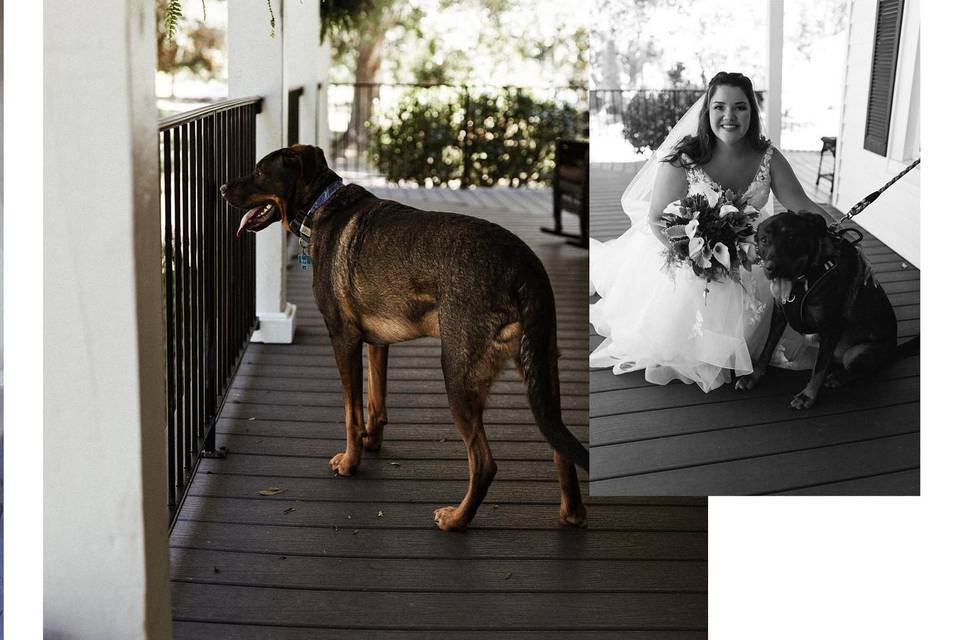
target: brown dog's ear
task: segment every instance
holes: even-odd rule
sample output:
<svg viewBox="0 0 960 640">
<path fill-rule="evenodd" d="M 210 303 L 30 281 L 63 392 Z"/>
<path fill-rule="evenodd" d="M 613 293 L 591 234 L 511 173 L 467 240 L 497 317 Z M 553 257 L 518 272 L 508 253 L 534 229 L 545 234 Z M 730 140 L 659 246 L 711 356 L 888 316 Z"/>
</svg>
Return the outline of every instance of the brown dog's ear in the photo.
<svg viewBox="0 0 960 640">
<path fill-rule="evenodd" d="M 818 236 L 824 236 L 827 232 L 827 222 L 821 215 L 814 213 L 801 211 L 797 214 L 802 217 L 810 228 L 814 230 Z"/>
<path fill-rule="evenodd" d="M 281 151 L 281 157 L 284 168 L 293 168 L 302 171 L 302 163 L 298 154 L 291 148 L 283 148 Z"/>
<path fill-rule="evenodd" d="M 324 169 L 329 168 L 325 158 L 324 153 L 322 149 L 318 147 L 313 147 L 315 158 L 318 168 Z"/>
</svg>

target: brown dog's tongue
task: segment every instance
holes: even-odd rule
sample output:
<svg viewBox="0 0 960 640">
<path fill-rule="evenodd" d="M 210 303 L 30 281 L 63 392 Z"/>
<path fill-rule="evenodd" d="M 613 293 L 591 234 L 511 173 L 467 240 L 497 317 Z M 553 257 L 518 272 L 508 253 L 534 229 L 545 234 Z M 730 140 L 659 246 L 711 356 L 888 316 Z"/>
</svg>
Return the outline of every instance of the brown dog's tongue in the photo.
<svg viewBox="0 0 960 640">
<path fill-rule="evenodd" d="M 258 213 L 262 211 L 263 207 L 259 207 L 252 209 L 248 210 L 244 215 L 241 220 L 238 228 L 236 232 L 236 238 L 240 238 L 240 235 L 251 219 L 255 217 Z"/>
<path fill-rule="evenodd" d="M 779 278 L 775 278 L 770 281 L 770 289 L 773 296 L 782 303 L 786 303 L 789 299 L 792 289 L 793 283 L 791 279 Z"/>
</svg>

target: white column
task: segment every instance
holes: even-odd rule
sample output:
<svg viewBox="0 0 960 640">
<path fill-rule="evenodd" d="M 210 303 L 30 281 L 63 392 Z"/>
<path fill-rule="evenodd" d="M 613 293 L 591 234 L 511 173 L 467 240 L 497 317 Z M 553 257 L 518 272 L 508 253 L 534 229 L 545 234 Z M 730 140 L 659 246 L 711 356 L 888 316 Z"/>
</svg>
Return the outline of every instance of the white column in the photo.
<svg viewBox="0 0 960 640">
<path fill-rule="evenodd" d="M 264 97 L 262 110 L 257 119 L 257 158 L 262 157 L 272 151 L 286 145 L 287 84 L 285 80 L 284 39 L 284 4 L 284 0 L 273 2 L 276 28 L 274 37 L 270 38 L 269 15 L 266 3 L 253 3 L 243 0 L 230 0 L 228 7 L 228 77 L 229 97 L 236 98 L 256 95 Z M 296 307 L 288 302 L 286 292 L 285 246 L 288 232 L 277 222 L 256 235 L 256 304 L 259 326 L 252 339 L 257 342 L 288 343 L 292 342 L 294 332 Z"/>
<path fill-rule="evenodd" d="M 766 135 L 776 147 L 780 145 L 782 124 L 782 92 L 783 60 L 784 20 L 784 5 L 783 0 L 768 0 L 768 28 L 767 32 L 768 54 L 768 87 L 766 99 Z"/>
<path fill-rule="evenodd" d="M 321 45 L 318 63 L 318 82 L 323 84 L 318 94 L 316 116 L 317 120 L 315 144 L 328 152 L 327 157 L 331 156 L 329 149 L 331 138 L 328 116 L 328 99 L 330 88 L 329 70 L 331 62 L 331 48 L 328 34 L 327 41 Z"/>
<path fill-rule="evenodd" d="M 161 242 L 157 156 L 157 113 L 154 99 L 155 9 L 153 0 L 102 0 L 92 12 L 88 0 L 48 0 L 44 5 L 44 293 L 44 497 L 44 636 L 59 638 L 169 638 L 170 632 L 165 464 L 164 378 L 161 295 Z"/>
<path fill-rule="evenodd" d="M 298 2 L 285 2 L 285 25 L 284 41 L 287 83 L 289 88 L 303 87 L 304 93 L 300 99 L 299 142 L 303 144 L 312 144 L 316 137 L 317 85 L 320 79 L 320 68 L 321 50 L 319 42 L 319 0 L 303 0 L 302 4 Z"/>
</svg>

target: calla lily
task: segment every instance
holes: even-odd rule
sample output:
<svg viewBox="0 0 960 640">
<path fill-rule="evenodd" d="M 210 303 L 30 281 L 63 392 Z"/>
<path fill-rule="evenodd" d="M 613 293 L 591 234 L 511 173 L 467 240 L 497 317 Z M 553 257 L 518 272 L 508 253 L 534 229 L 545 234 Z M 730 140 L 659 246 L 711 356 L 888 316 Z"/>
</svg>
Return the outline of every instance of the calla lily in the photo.
<svg viewBox="0 0 960 640">
<path fill-rule="evenodd" d="M 688 238 L 693 239 L 696 233 L 699 226 L 699 220 L 695 219 L 689 222 L 684 228 Z"/>
<path fill-rule="evenodd" d="M 751 264 L 755 262 L 757 257 L 756 248 L 754 242 L 742 242 L 738 244 L 738 248 L 745 257 L 746 258 L 745 262 Z"/>
<path fill-rule="evenodd" d="M 759 212 L 756 208 L 749 204 L 747 204 L 743 209 L 743 213 L 751 215 L 759 213 Z"/>
<path fill-rule="evenodd" d="M 735 206 L 730 204 L 725 204 L 720 208 L 719 215 L 721 218 L 731 213 L 738 213 L 739 209 Z"/>
<path fill-rule="evenodd" d="M 689 195 L 695 195 L 699 194 L 705 197 L 710 207 L 715 207 L 721 197 L 720 193 L 703 183 L 696 183 L 690 190 Z"/>
<path fill-rule="evenodd" d="M 707 269 L 711 267 L 711 252 L 704 250 L 695 258 L 695 262 L 702 268 Z"/>
<path fill-rule="evenodd" d="M 688 246 L 688 252 L 691 258 L 695 259 L 703 250 L 705 243 L 704 239 L 701 237 L 694 237 L 690 239 Z"/>
<path fill-rule="evenodd" d="M 723 242 L 717 242 L 713 249 L 713 255 L 717 260 L 721 264 L 729 271 L 730 267 L 730 257 L 728 248 Z"/>
<path fill-rule="evenodd" d="M 672 202 L 665 207 L 663 212 L 664 214 L 681 215 L 681 204 L 679 200 L 675 200 L 677 201 Z"/>
</svg>

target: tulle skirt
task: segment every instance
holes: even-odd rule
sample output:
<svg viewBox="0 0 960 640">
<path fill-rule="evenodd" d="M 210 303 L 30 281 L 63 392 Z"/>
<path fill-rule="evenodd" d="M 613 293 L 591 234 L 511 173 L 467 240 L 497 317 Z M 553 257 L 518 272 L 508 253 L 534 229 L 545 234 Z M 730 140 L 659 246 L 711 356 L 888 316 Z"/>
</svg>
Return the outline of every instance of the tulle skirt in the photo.
<svg viewBox="0 0 960 640">
<path fill-rule="evenodd" d="M 590 320 L 598 334 L 606 338 L 590 356 L 590 367 L 611 367 L 615 375 L 644 369 L 647 381 L 663 385 L 675 379 L 688 384 L 694 383 L 707 392 L 731 381 L 731 374 L 741 376 L 753 372 L 752 361 L 759 356 L 767 336 L 773 304 L 768 282 L 760 270 L 742 271 L 741 283 L 730 280 L 709 283 L 695 275 L 690 267 L 665 267 L 662 244 L 650 233 L 639 227 L 633 227 L 620 237 L 603 243 L 590 239 L 590 287 L 603 297 L 590 307 Z M 788 327 L 770 365 L 796 369 L 812 369 L 817 347 Z"/>
</svg>

